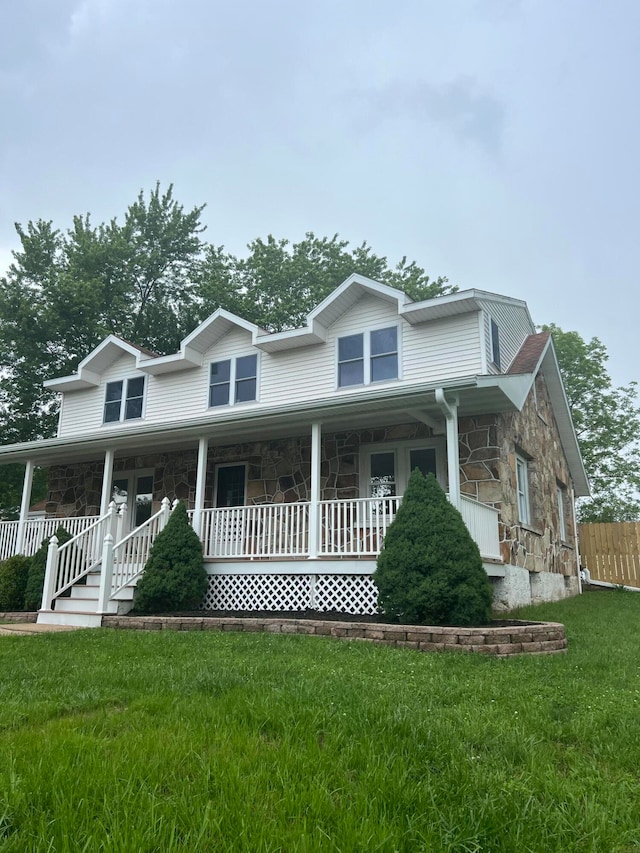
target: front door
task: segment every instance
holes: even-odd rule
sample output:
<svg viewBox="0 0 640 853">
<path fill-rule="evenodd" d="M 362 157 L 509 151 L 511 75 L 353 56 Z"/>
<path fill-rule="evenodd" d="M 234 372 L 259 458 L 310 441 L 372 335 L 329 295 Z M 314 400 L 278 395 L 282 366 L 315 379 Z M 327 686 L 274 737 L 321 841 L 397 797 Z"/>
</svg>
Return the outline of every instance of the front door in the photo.
<svg viewBox="0 0 640 853">
<path fill-rule="evenodd" d="M 141 472 L 124 472 L 120 474 L 115 474 L 112 481 L 111 498 L 118 508 L 123 504 L 127 504 L 128 516 L 128 530 L 137 528 L 151 517 L 152 513 L 153 487 L 153 474 Z"/>
<path fill-rule="evenodd" d="M 214 554 L 221 556 L 238 557 L 243 556 L 243 550 L 245 535 L 245 512 L 240 508 L 245 506 L 246 498 L 246 487 L 247 467 L 245 463 L 227 464 L 217 466 L 215 477 L 215 508 L 226 510 L 215 514 L 215 522 L 212 530 Z"/>
</svg>

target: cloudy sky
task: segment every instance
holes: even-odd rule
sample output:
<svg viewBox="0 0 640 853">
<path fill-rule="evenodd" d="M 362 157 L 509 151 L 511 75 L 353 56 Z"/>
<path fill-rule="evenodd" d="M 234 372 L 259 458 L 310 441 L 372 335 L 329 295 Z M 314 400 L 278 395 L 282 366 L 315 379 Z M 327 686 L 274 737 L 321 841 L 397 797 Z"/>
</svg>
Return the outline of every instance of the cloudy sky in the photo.
<svg viewBox="0 0 640 853">
<path fill-rule="evenodd" d="M 0 7 L 0 270 L 5 268 L 17 243 L 13 224 L 43 217 L 66 229 L 74 214 L 91 211 L 95 223 L 122 214 L 140 190 L 173 183 L 176 198 L 187 207 L 206 202 L 207 239 L 241 255 L 250 239 L 268 234 L 298 240 L 308 231 L 367 243 L 394 262 L 404 255 L 463 288 L 476 287 L 527 299 L 535 323 L 552 322 L 604 340 L 611 357 L 609 368 L 616 385 L 640 378 L 637 354 L 640 184 L 637 164 L 640 153 L 640 2 L 633 0 L 325 0 L 319 2 L 239 0 L 2 0 Z"/>
</svg>

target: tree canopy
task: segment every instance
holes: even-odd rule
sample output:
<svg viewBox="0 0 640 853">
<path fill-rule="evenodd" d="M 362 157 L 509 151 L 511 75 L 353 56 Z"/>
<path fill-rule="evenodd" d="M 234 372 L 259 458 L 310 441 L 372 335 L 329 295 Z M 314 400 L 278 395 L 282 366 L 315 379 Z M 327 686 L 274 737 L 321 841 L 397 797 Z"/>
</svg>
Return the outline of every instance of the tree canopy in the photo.
<svg viewBox="0 0 640 853">
<path fill-rule="evenodd" d="M 551 331 L 579 444 L 592 489 L 592 497 L 581 501 L 579 507 L 580 521 L 623 521 L 640 519 L 640 410 L 638 406 L 637 383 L 633 382 L 626 386 L 614 387 L 606 367 L 609 356 L 605 345 L 596 337 L 586 342 L 577 331 L 564 332 L 558 325 L 551 324 L 542 328 Z"/>
</svg>

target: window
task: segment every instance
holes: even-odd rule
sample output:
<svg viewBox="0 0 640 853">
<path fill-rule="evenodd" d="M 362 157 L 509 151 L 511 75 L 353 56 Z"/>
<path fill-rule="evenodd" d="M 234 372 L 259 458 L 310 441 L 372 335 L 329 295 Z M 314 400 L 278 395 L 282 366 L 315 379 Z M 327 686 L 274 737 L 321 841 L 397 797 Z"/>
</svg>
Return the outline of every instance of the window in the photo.
<svg viewBox="0 0 640 853">
<path fill-rule="evenodd" d="M 557 496 L 559 519 L 559 525 L 558 534 L 561 541 L 566 541 L 565 505 L 566 505 L 565 494 L 565 487 L 561 484 L 557 483 Z"/>
<path fill-rule="evenodd" d="M 398 378 L 398 328 L 395 326 L 338 338 L 338 388 L 396 379 Z"/>
<path fill-rule="evenodd" d="M 142 418 L 145 386 L 145 377 L 136 377 L 125 380 L 121 380 L 107 383 L 106 388 L 104 415 L 104 423 L 112 423 L 126 420 Z"/>
<path fill-rule="evenodd" d="M 516 455 L 516 476 L 517 490 L 518 516 L 521 523 L 526 524 L 530 523 L 529 491 L 528 482 L 528 463 L 522 456 Z"/>
<path fill-rule="evenodd" d="M 209 406 L 214 407 L 232 405 L 236 403 L 251 402 L 257 400 L 257 355 L 250 355 L 212 363 L 210 371 Z"/>
<path fill-rule="evenodd" d="M 152 516 L 154 475 L 150 471 L 136 472 L 129 471 L 115 474 L 111 488 L 111 498 L 119 508 L 123 504 L 127 504 L 129 524 L 130 529 L 138 527 Z M 129 502 L 131 497 L 133 503 Z"/>
<path fill-rule="evenodd" d="M 493 362 L 498 369 L 500 369 L 501 365 L 499 331 L 499 327 L 493 318 L 490 318 L 491 357 Z"/>
<path fill-rule="evenodd" d="M 373 498 L 385 498 L 403 494 L 412 471 L 417 468 L 425 475 L 432 473 L 437 476 L 442 485 L 444 484 L 445 459 L 444 442 L 439 441 L 426 445 L 422 442 L 414 441 L 395 445 L 371 445 L 362 447 L 360 468 L 361 472 L 361 495 Z"/>
</svg>

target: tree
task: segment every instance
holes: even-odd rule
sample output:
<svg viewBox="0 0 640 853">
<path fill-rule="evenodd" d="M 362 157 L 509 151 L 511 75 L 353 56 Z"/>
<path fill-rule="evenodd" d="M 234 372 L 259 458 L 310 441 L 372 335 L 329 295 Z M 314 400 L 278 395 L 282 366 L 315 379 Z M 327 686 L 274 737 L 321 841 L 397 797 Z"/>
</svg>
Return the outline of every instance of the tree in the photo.
<svg viewBox="0 0 640 853">
<path fill-rule="evenodd" d="M 203 562 L 202 543 L 190 524 L 184 503 L 180 501 L 172 513 L 165 527 L 154 540 L 144 573 L 136 586 L 134 606 L 137 613 L 157 613 L 196 609 L 201 604 L 207 588 L 207 575 Z"/>
<path fill-rule="evenodd" d="M 637 383 L 633 382 L 626 386 L 614 387 L 606 368 L 608 353 L 603 343 L 596 336 L 587 342 L 575 331 L 566 332 L 553 323 L 542 329 L 551 332 L 580 448 L 591 485 L 592 497 L 579 502 L 578 514 L 582 522 L 640 520 L 640 410 L 638 406 Z"/>
<path fill-rule="evenodd" d="M 374 579 L 379 591 L 378 604 L 386 616 L 404 622 L 421 624 L 478 625 L 488 622 L 491 614 L 492 592 L 477 545 L 472 538 L 459 512 L 450 502 L 432 474 L 425 478 L 417 468 L 412 473 L 400 507 L 387 532 L 382 551 L 378 558 Z"/>
</svg>

